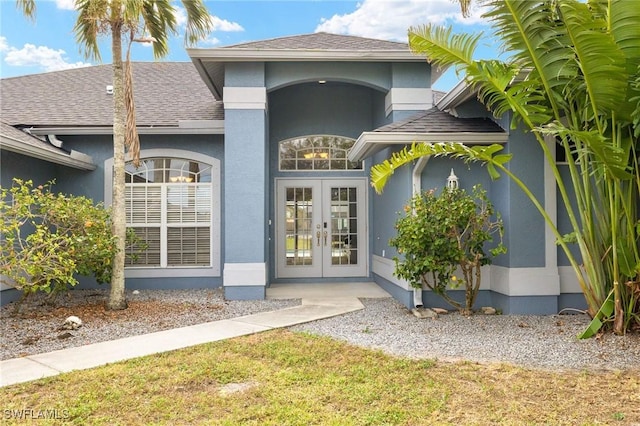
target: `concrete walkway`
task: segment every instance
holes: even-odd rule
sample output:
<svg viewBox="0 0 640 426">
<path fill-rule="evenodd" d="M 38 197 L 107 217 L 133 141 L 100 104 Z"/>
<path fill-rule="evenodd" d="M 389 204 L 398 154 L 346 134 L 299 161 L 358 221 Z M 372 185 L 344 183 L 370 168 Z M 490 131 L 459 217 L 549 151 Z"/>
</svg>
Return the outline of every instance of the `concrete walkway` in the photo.
<svg viewBox="0 0 640 426">
<path fill-rule="evenodd" d="M 298 284 L 272 285 L 267 291 L 267 299 L 302 299 L 301 305 L 275 311 L 259 313 L 232 319 L 217 321 L 103 342 L 46 353 L 0 361 L 0 387 L 34 380 L 76 370 L 88 369 L 111 363 L 221 340 L 294 325 L 335 316 L 365 308 L 357 298 L 374 298 L 391 297 L 374 283 L 341 283 L 339 284 Z"/>
</svg>

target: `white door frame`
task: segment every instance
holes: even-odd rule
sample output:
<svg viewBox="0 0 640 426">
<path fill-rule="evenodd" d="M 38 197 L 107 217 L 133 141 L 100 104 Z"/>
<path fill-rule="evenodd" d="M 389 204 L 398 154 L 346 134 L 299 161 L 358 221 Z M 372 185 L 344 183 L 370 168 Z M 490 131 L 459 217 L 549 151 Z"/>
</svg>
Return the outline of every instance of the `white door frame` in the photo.
<svg viewBox="0 0 640 426">
<path fill-rule="evenodd" d="M 368 236 L 368 205 L 367 178 L 329 178 L 275 178 L 275 272 L 276 278 L 295 278 L 362 277 L 368 276 L 369 241 Z M 310 188 L 313 192 L 311 211 L 312 220 L 306 224 L 312 228 L 309 236 L 312 243 L 306 252 L 311 258 L 311 264 L 303 265 L 287 265 L 286 250 L 286 224 L 285 211 L 286 187 Z M 332 214 L 331 189 L 337 187 L 347 187 L 356 189 L 357 227 L 356 233 L 357 239 L 357 248 L 350 253 L 348 242 L 344 243 L 337 241 L 331 242 L 337 230 L 332 229 L 332 221 L 335 226 L 339 222 Z M 356 256 L 354 264 L 333 264 L 340 258 L 335 254 L 339 249 Z M 334 210 L 340 210 L 339 206 L 333 203 Z"/>
</svg>

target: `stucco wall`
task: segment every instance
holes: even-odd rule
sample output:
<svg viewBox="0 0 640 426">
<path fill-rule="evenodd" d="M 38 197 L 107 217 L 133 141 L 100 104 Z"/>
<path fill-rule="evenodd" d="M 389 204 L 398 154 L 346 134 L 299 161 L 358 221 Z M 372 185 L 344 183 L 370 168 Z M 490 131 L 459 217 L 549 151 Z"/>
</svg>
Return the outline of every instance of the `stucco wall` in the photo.
<svg viewBox="0 0 640 426">
<path fill-rule="evenodd" d="M 13 178 L 19 178 L 25 180 L 33 180 L 34 185 L 43 184 L 56 177 L 56 165 L 45 161 L 32 158 L 19 154 L 2 150 L 0 153 L 0 184 L 3 188 L 7 188 L 11 187 Z"/>
<path fill-rule="evenodd" d="M 398 218 L 398 213 L 403 211 L 403 207 L 411 196 L 411 167 L 407 166 L 396 170 L 394 174 L 388 181 L 381 195 L 372 190 L 372 203 L 373 217 L 371 225 L 371 233 L 373 241 L 373 255 L 379 256 L 390 259 L 397 255 L 395 248 L 389 246 L 389 240 L 396 235 L 395 224 Z M 374 156 L 374 164 L 380 163 L 391 156 L 393 152 L 400 148 L 396 146 L 394 149 L 388 148 L 381 151 Z"/>
<path fill-rule="evenodd" d="M 391 88 L 391 65 L 383 63 L 368 63 L 320 62 L 307 63 L 295 62 L 277 62 L 266 64 L 266 86 L 268 90 L 272 91 L 293 85 L 309 82 L 317 82 L 321 80 L 363 85 L 380 90 L 385 91 Z"/>
<path fill-rule="evenodd" d="M 382 93 L 363 86 L 350 85 L 341 83 L 333 83 L 319 84 L 318 82 L 287 87 L 269 94 L 270 144 L 276 143 L 281 140 L 304 135 L 323 134 L 338 135 L 356 139 L 362 132 L 373 128 L 373 111 L 374 99 L 382 97 Z"/>
</svg>

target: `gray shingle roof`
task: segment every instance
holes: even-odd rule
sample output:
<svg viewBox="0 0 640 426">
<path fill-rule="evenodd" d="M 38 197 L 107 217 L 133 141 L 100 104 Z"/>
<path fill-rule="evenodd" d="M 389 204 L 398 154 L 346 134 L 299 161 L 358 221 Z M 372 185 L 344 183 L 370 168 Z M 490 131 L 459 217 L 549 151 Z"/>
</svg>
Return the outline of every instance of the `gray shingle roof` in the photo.
<svg viewBox="0 0 640 426">
<path fill-rule="evenodd" d="M 409 133 L 505 133 L 503 129 L 493 121 L 487 118 L 459 118 L 437 108 L 434 107 L 426 111 L 415 115 L 407 119 L 389 124 L 374 130 L 374 132 L 392 133 L 396 132 Z"/>
<path fill-rule="evenodd" d="M 51 152 L 52 154 L 64 156 L 69 156 L 69 153 L 52 145 L 47 142 L 40 139 L 14 127 L 0 120 L 0 136 L 3 138 L 10 138 L 34 149 Z"/>
<path fill-rule="evenodd" d="M 7 124 L 47 127 L 111 126 L 113 122 L 113 97 L 106 93 L 106 85 L 112 85 L 112 67 L 111 64 L 9 78 L 0 80 L 0 115 Z M 139 126 L 177 126 L 179 120 L 223 120 L 223 104 L 215 100 L 191 62 L 137 62 L 133 64 L 134 88 L 137 122 Z"/>
<path fill-rule="evenodd" d="M 224 47 L 231 48 L 262 49 L 294 49 L 317 50 L 364 50 L 368 51 L 383 50 L 408 50 L 408 44 L 402 43 L 354 36 L 333 34 L 323 32 L 283 37 L 239 44 Z"/>
</svg>

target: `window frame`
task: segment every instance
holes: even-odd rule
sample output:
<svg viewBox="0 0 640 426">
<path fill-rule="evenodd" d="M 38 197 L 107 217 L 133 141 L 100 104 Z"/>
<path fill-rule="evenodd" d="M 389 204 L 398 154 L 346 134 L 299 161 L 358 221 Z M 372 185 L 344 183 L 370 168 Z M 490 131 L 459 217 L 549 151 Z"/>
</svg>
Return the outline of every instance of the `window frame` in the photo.
<svg viewBox="0 0 640 426">
<path fill-rule="evenodd" d="M 326 134 L 313 134 L 299 136 L 278 141 L 277 147 L 278 157 L 278 171 L 283 172 L 361 172 L 364 170 L 364 161 L 354 162 L 348 160 L 348 152 L 355 143 L 355 139 L 343 136 Z M 296 154 L 296 158 L 283 158 L 282 154 L 283 150 L 282 146 L 287 143 L 305 139 L 312 140 L 310 146 L 306 147 L 300 147 L 295 150 Z M 312 139 L 317 139 L 321 140 L 325 138 L 340 139 L 351 141 L 351 147 L 346 149 L 330 146 L 325 146 L 319 145 Z M 345 161 L 345 168 L 332 168 L 331 166 L 334 161 Z M 295 162 L 295 168 L 283 168 L 283 161 L 291 161 Z M 326 161 L 329 166 L 328 168 L 316 168 L 315 165 L 321 161 Z M 299 168 L 300 161 L 306 161 L 312 166 L 309 168 Z M 344 151 L 344 157 L 336 157 L 332 155 L 334 151 Z M 302 158 L 297 154 L 305 151 L 312 156 L 308 158 Z M 349 163 L 360 163 L 360 168 L 348 168 Z M 326 153 L 327 157 L 316 156 Z"/>
<path fill-rule="evenodd" d="M 140 152 L 141 160 L 157 158 L 177 159 L 202 163 L 211 166 L 211 181 L 210 185 L 211 211 L 210 221 L 206 224 L 210 227 L 210 266 L 191 265 L 169 266 L 125 266 L 125 277 L 130 278 L 179 277 L 192 277 L 221 276 L 221 173 L 220 160 L 206 155 L 186 150 L 172 149 L 147 149 Z M 105 179 L 104 185 L 105 193 L 105 205 L 109 207 L 112 203 L 113 157 L 104 161 Z M 161 183 L 163 188 L 162 203 L 166 202 L 166 193 L 168 185 L 181 185 L 174 183 Z M 161 220 L 161 233 L 165 231 L 169 224 L 165 215 Z M 161 246 L 161 256 L 167 257 L 166 237 Z M 125 161 L 129 162 L 131 160 L 128 154 Z"/>
</svg>

